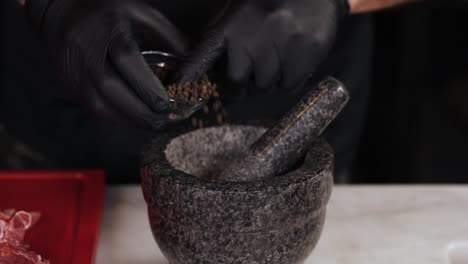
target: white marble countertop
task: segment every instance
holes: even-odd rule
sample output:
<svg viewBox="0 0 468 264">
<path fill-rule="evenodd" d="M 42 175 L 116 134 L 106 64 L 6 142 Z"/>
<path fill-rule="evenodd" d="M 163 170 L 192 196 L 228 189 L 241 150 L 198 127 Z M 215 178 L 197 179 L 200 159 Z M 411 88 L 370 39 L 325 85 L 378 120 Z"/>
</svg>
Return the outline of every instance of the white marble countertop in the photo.
<svg viewBox="0 0 468 264">
<path fill-rule="evenodd" d="M 305 263 L 340 264 L 468 264 L 468 186 L 434 186 L 335 186 L 328 208 L 328 213 L 324 231 L 317 246 Z M 106 189 L 106 199 L 97 256 L 97 264 L 167 264 L 152 237 L 146 214 L 145 202 L 138 186 L 120 186 Z M 449 249 L 458 244 L 460 249 L 453 251 L 454 260 L 449 261 Z"/>
</svg>

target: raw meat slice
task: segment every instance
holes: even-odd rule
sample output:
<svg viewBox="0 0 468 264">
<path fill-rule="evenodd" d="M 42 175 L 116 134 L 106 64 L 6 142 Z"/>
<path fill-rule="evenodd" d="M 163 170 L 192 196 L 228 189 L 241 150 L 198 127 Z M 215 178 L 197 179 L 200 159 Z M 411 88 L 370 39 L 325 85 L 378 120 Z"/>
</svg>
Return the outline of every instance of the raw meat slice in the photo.
<svg viewBox="0 0 468 264">
<path fill-rule="evenodd" d="M 29 229 L 39 220 L 40 214 L 35 212 L 16 211 L 16 210 L 9 209 L 9 210 L 0 211 L 0 264 L 51 264 L 48 260 L 43 259 L 40 255 L 30 250 L 28 245 L 23 242 L 26 231 Z"/>
</svg>

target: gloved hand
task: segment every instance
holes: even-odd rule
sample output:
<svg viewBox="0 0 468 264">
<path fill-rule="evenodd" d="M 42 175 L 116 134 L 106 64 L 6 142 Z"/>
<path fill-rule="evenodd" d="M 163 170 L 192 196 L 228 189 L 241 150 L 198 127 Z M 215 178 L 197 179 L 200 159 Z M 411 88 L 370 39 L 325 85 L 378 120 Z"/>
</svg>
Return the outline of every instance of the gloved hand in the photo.
<svg viewBox="0 0 468 264">
<path fill-rule="evenodd" d="M 61 75 L 68 86 L 74 88 L 77 95 L 97 113 L 120 121 L 125 120 L 158 130 L 165 125 L 169 104 L 168 97 L 161 82 L 152 73 L 140 53 L 140 47 L 145 46 L 151 49 L 157 49 L 181 55 L 185 52 L 186 44 L 183 36 L 171 22 L 155 8 L 146 4 L 143 0 L 26 0 L 26 14 L 30 21 L 47 41 L 53 56 L 57 60 Z"/>
<path fill-rule="evenodd" d="M 265 92 L 274 87 L 291 91 L 301 87 L 304 82 L 311 76 L 316 68 L 324 59 L 333 44 L 339 24 L 349 11 L 347 0 L 247 0 L 228 25 L 225 33 L 226 37 L 228 58 L 228 75 L 233 82 L 245 82 L 253 80 L 255 88 Z"/>
</svg>

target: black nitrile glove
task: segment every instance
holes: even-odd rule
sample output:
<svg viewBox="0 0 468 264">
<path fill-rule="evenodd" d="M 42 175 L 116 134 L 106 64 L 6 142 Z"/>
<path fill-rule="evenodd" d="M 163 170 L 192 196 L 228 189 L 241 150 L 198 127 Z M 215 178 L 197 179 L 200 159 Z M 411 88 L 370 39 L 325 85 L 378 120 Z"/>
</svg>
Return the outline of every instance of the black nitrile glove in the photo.
<svg viewBox="0 0 468 264">
<path fill-rule="evenodd" d="M 186 46 L 185 41 L 174 25 L 154 7 L 147 5 L 143 0 L 26 0 L 26 13 L 29 20 L 47 41 L 53 56 L 57 60 L 61 74 L 67 85 L 75 89 L 77 95 L 97 113 L 114 119 L 130 121 L 154 129 L 158 129 L 165 126 L 169 103 L 168 97 L 161 82 L 152 73 L 140 53 L 140 48 L 158 49 L 181 55 L 185 53 Z"/>
<path fill-rule="evenodd" d="M 267 91 L 275 87 L 292 91 L 301 87 L 307 78 L 311 76 L 318 65 L 324 60 L 333 44 L 339 24 L 349 11 L 347 0 L 247 0 L 227 26 L 226 35 L 228 58 L 228 75 L 233 82 L 246 82 L 253 79 L 254 87 L 262 91 Z"/>
</svg>

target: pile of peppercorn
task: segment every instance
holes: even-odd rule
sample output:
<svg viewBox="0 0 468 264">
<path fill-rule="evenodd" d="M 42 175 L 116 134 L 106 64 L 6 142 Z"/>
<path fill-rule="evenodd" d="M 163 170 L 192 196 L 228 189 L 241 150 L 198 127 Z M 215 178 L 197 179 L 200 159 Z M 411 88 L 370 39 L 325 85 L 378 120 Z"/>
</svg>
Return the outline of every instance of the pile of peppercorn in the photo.
<svg viewBox="0 0 468 264">
<path fill-rule="evenodd" d="M 197 81 L 190 82 L 186 82 L 171 84 L 167 86 L 167 92 L 170 98 L 174 100 L 171 104 L 171 109 L 176 109 L 178 104 L 193 105 L 197 103 L 201 100 L 207 100 L 212 97 L 215 98 L 219 98 L 219 94 L 217 91 L 217 86 L 208 80 L 209 79 L 205 76 Z"/>
<path fill-rule="evenodd" d="M 205 74 L 199 81 L 173 83 L 166 86 L 166 90 L 170 99 L 170 107 L 172 111 L 177 111 L 181 107 L 185 107 L 196 104 L 202 101 L 207 101 L 203 107 L 203 111 L 194 114 L 191 119 L 192 126 L 196 128 L 200 128 L 213 123 L 220 125 L 224 123 L 226 119 L 226 111 L 221 103 L 220 96 L 217 90 L 217 85 L 211 82 Z M 168 69 L 156 64 L 152 64 L 150 67 L 155 75 L 164 82 L 169 75 Z"/>
</svg>

